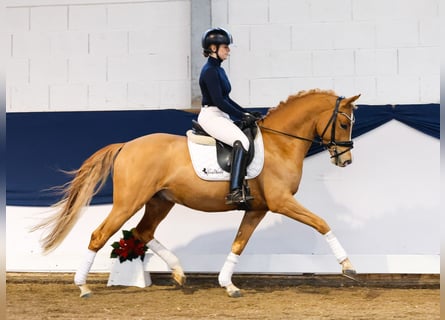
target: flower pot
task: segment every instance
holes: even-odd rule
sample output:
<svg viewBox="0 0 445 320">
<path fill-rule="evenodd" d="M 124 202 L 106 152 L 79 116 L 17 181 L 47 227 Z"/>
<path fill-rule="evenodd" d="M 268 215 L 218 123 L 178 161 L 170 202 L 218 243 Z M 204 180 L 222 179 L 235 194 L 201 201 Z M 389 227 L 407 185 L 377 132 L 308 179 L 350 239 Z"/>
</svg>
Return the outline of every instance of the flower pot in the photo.
<svg viewBox="0 0 445 320">
<path fill-rule="evenodd" d="M 119 285 L 126 286 L 134 286 L 142 288 L 146 287 L 151 285 L 151 280 L 150 273 L 144 270 L 144 263 L 138 258 L 131 261 L 127 260 L 121 263 L 118 259 L 114 259 L 108 281 L 107 286 Z"/>
</svg>

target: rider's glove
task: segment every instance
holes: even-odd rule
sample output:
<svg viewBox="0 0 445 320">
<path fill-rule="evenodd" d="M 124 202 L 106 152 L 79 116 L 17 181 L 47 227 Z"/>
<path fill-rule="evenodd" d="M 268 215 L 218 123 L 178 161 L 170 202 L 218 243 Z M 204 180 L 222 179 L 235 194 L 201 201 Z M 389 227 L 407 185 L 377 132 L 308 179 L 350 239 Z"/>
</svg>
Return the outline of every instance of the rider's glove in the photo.
<svg viewBox="0 0 445 320">
<path fill-rule="evenodd" d="M 263 118 L 263 114 L 261 112 L 257 111 L 251 111 L 253 112 L 248 112 L 252 115 L 258 120 L 261 120 Z"/>
<path fill-rule="evenodd" d="M 249 127 L 255 124 L 258 119 L 253 115 L 250 113 L 245 113 L 243 118 L 242 120 L 245 124 L 245 126 Z"/>
</svg>

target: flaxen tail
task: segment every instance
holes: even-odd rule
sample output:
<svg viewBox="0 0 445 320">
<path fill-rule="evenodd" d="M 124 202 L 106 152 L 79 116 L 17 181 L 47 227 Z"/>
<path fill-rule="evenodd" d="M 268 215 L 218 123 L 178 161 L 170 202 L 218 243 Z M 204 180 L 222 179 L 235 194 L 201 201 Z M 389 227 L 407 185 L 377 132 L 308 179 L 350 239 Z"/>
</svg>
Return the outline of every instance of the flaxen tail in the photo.
<svg viewBox="0 0 445 320">
<path fill-rule="evenodd" d="M 32 231 L 44 228 L 49 228 L 48 232 L 41 240 L 41 244 L 44 251 L 46 253 L 56 248 L 65 238 L 79 218 L 83 208 L 89 205 L 93 196 L 99 192 L 106 182 L 111 172 L 115 158 L 123 146 L 123 143 L 109 145 L 99 150 L 86 160 L 79 169 L 69 172 L 75 177 L 69 182 L 61 187 L 64 195 L 62 200 L 52 206 L 58 209 L 54 214 L 32 228 Z"/>
</svg>

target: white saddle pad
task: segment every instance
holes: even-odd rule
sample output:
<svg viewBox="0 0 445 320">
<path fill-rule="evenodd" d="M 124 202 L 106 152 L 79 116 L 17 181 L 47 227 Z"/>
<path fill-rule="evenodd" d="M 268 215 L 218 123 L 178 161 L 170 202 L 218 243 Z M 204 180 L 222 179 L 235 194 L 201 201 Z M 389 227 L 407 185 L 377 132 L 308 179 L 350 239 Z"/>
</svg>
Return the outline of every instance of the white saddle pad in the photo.
<svg viewBox="0 0 445 320">
<path fill-rule="evenodd" d="M 197 175 L 203 180 L 216 181 L 226 181 L 230 180 L 230 173 L 222 170 L 217 161 L 215 141 L 213 138 L 200 136 L 193 134 L 192 130 L 188 130 L 187 133 L 189 151 L 194 169 Z M 258 130 L 258 133 L 254 141 L 255 154 L 253 159 L 247 168 L 247 179 L 252 179 L 259 175 L 263 167 L 264 161 L 264 149 L 262 137 L 260 130 Z"/>
</svg>

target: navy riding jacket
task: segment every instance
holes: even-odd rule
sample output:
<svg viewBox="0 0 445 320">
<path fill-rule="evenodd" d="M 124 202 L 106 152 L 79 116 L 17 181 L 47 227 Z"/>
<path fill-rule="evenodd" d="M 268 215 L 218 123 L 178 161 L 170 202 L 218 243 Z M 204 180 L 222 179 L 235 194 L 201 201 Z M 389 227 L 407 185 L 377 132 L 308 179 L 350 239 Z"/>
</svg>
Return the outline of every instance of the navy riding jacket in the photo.
<svg viewBox="0 0 445 320">
<path fill-rule="evenodd" d="M 242 119 L 247 111 L 240 106 L 229 97 L 229 94 L 231 90 L 231 85 L 225 71 L 221 66 L 221 60 L 209 56 L 207 63 L 202 68 L 199 80 L 202 96 L 202 105 L 215 106 L 224 112 L 235 118 Z"/>
</svg>

